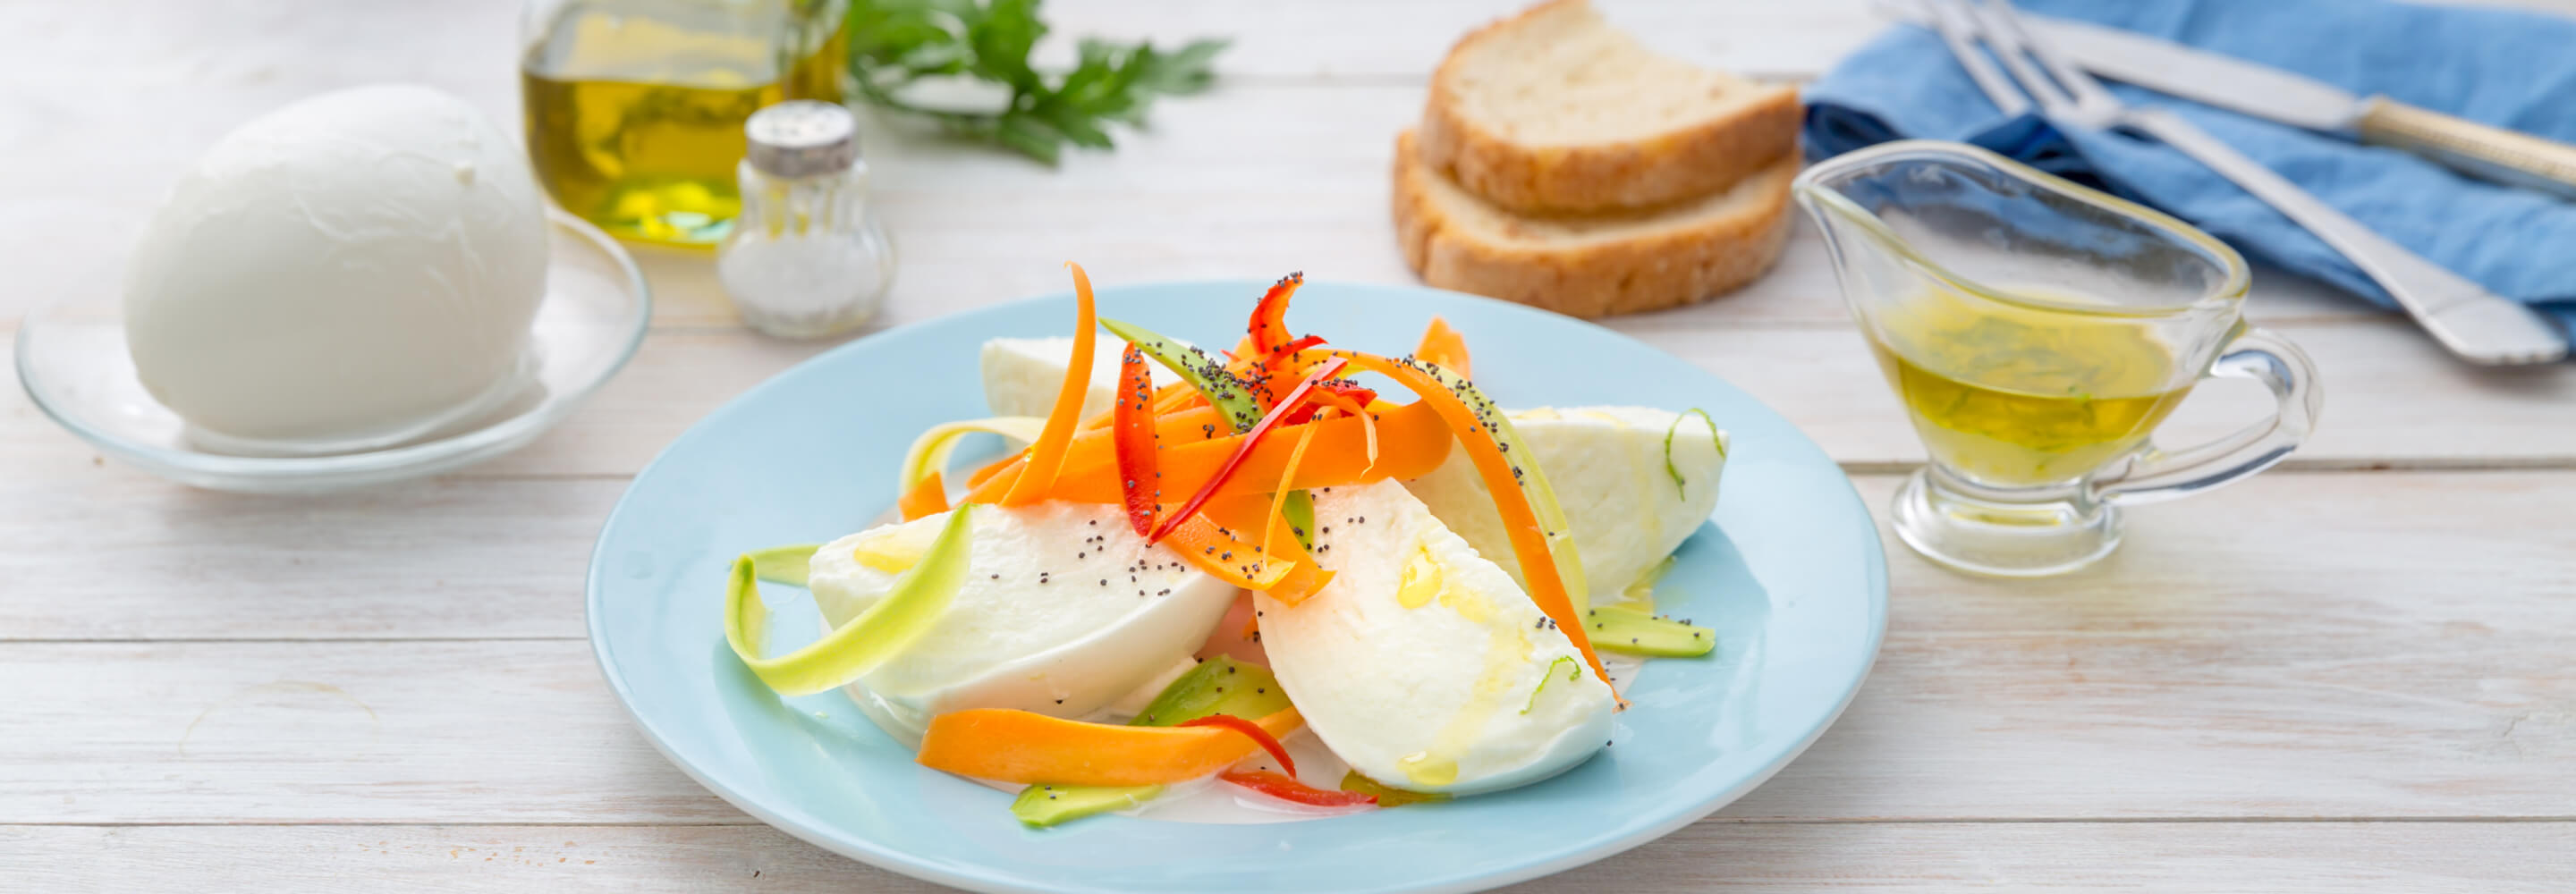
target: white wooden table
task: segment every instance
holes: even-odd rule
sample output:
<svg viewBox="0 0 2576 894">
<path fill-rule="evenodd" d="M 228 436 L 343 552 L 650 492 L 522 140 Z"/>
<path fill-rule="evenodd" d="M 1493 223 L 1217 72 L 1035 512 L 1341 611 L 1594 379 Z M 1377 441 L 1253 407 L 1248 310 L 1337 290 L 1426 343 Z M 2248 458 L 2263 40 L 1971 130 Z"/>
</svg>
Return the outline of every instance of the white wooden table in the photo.
<svg viewBox="0 0 2576 894">
<path fill-rule="evenodd" d="M 2266 271 L 2252 313 L 2316 355 L 2329 397 L 2321 433 L 2283 468 L 2216 495 L 2136 511 L 2125 551 L 2088 574 L 2031 584 L 1974 580 L 1932 568 L 1891 540 L 1892 619 L 1875 674 L 1839 724 L 1777 779 L 1706 821 L 1599 865 L 1526 885 L 1532 891 L 2053 889 L 2576 891 L 2576 366 L 2482 374 L 2450 361 L 2400 319 Z M 656 326 L 632 366 L 566 425 L 518 454 L 442 479 L 313 500 L 190 491 L 101 459 L 10 390 L 0 397 L 0 889 L 16 891 L 809 891 L 929 889 L 797 842 L 728 807 L 667 764 L 637 734 L 600 680 L 583 637 L 581 576 L 598 525 L 639 464 L 709 408 L 828 345 L 771 341 L 740 329 L 697 259 L 651 256 Z M 1451 39 L 1514 0 L 1057 1 L 1060 35 L 1236 36 L 1222 90 L 1167 105 L 1115 154 L 1073 154 L 1059 170 L 933 140 L 880 137 L 869 147 L 904 265 L 890 317 L 901 323 L 1063 287 L 1060 261 L 1078 258 L 1104 283 L 1207 276 L 1407 281 L 1387 221 L 1390 141 L 1418 111 L 1424 75 Z M 57 293 L 113 291 L 141 219 L 192 154 L 247 116 L 328 87 L 416 80 L 463 93 L 515 128 L 513 1 L 0 3 L 0 328 Z M 1823 442 L 1877 509 L 1920 451 L 1849 326 L 1812 232 L 1803 232 L 1776 274 L 1716 304 L 1612 324 L 1746 387 Z M 1876 28 L 1862 1 L 1670 3 L 1648 10 L 1742 72 L 1809 77 Z M 2176 433 L 2211 432 L 2258 412 L 2266 398 L 2213 386 L 2187 406 Z"/>
</svg>

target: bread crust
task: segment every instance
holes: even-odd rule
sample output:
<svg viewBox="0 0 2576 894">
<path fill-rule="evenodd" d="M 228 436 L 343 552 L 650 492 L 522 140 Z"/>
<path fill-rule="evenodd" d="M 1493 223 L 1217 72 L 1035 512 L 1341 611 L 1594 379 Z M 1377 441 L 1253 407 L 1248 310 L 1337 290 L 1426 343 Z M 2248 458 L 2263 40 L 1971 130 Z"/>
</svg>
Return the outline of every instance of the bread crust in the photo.
<svg viewBox="0 0 2576 894">
<path fill-rule="evenodd" d="M 1434 73 L 1420 129 L 1422 158 L 1472 191 L 1505 208 L 1526 213 L 1588 213 L 1668 204 L 1722 190 L 1795 148 L 1803 110 L 1794 87 L 1756 84 L 1760 95 L 1726 115 L 1670 131 L 1642 141 L 1619 140 L 1588 144 L 1537 146 L 1519 145 L 1464 114 L 1456 89 L 1466 50 L 1570 6 L 1588 6 L 1588 0 L 1551 0 L 1473 31 L 1460 41 Z"/>
<path fill-rule="evenodd" d="M 1794 151 L 1758 161 L 1747 188 L 1761 190 L 1755 200 L 1734 213 L 1623 238 L 1552 244 L 1536 240 L 1511 240 L 1461 224 L 1426 179 L 1444 175 L 1413 154 L 1417 147 L 1410 131 L 1398 136 L 1394 177 L 1393 214 L 1402 252 L 1408 264 L 1431 286 L 1508 300 L 1586 318 L 1656 310 L 1701 302 L 1738 288 L 1765 273 L 1781 254 L 1790 230 L 1790 184 L 1799 166 Z"/>
</svg>

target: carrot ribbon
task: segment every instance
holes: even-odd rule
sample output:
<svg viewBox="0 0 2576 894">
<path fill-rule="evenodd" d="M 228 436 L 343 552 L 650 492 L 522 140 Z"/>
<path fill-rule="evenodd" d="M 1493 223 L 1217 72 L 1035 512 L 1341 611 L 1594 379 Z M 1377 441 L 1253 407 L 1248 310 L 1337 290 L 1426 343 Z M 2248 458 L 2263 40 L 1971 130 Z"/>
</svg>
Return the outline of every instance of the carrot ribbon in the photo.
<svg viewBox="0 0 2576 894">
<path fill-rule="evenodd" d="M 1351 366 L 1384 374 L 1418 394 L 1420 405 L 1433 406 L 1464 447 L 1495 502 L 1534 604 L 1555 622 L 1606 685 L 1611 681 L 1585 631 L 1582 614 L 1588 605 L 1577 557 L 1569 547 L 1560 556 L 1551 540 L 1561 535 L 1561 510 L 1533 502 L 1531 492 L 1548 493 L 1542 473 L 1524 447 L 1518 461 L 1532 461 L 1524 468 L 1501 446 L 1516 439 L 1502 413 L 1461 379 L 1436 366 L 1357 352 L 1335 350 L 1329 354 L 1348 360 Z"/>
<path fill-rule="evenodd" d="M 1020 710 L 972 709 L 941 714 L 931 720 L 915 760 L 926 767 L 977 778 L 1031 784 L 1128 786 L 1171 783 L 1209 776 L 1260 750 L 1253 740 L 1233 730 L 1204 727 L 1164 727 L 1113 725 L 1066 720 Z M 1253 722 L 1274 740 L 1302 726 L 1302 717 L 1290 707 Z"/>
<path fill-rule="evenodd" d="M 1082 403 L 1088 389 L 1095 345 L 1096 311 L 1092 286 L 1082 266 L 1068 262 L 1075 285 L 1077 316 L 1073 348 L 1067 371 L 1043 431 L 1027 452 L 1027 463 L 999 502 L 1005 506 L 1029 505 L 1044 500 L 1060 472 L 1067 448 L 1080 421 Z"/>
</svg>

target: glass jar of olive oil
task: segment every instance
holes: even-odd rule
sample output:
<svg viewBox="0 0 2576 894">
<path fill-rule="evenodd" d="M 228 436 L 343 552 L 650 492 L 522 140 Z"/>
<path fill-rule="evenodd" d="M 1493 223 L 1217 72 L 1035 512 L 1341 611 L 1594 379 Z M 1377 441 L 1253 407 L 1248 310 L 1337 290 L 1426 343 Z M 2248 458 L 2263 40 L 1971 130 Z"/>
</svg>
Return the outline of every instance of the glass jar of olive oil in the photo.
<svg viewBox="0 0 2576 894">
<path fill-rule="evenodd" d="M 839 102 L 844 58 L 840 27 L 845 0 L 531 0 L 523 7 L 521 75 L 525 131 L 536 173 L 559 205 L 623 239 L 678 245 L 710 246 L 723 237 L 741 206 L 734 171 L 746 152 L 745 123 L 754 111 L 791 98 Z"/>
</svg>

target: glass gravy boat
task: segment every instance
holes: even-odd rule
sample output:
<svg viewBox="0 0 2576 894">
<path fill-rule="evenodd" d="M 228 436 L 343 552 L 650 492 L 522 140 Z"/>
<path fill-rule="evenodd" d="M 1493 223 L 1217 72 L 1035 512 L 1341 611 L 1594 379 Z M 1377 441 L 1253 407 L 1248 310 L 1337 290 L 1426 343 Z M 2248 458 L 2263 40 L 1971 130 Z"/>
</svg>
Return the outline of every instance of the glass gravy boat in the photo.
<svg viewBox="0 0 2576 894">
<path fill-rule="evenodd" d="M 2119 543 L 2117 506 L 2185 495 L 2246 477 L 2281 460 L 2309 434 L 2322 400 L 2311 361 L 2291 343 L 2242 319 L 2249 274 L 2241 256 L 2214 238 L 2159 212 L 2062 180 L 1970 145 L 1906 140 L 1852 152 L 1814 165 L 1797 179 L 1794 193 L 1823 230 L 1847 303 L 1927 449 L 1931 461 L 1896 494 L 1891 521 L 1900 538 L 1927 557 L 1959 569 L 2011 577 L 2070 572 L 2108 555 Z M 2279 401 L 2275 415 L 2212 443 L 2168 451 L 2149 436 L 2200 380 L 2212 376 L 2245 377 L 2264 383 Z"/>
</svg>

